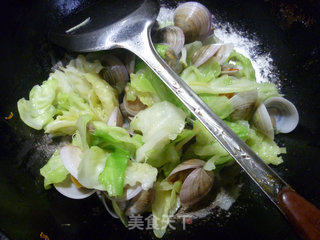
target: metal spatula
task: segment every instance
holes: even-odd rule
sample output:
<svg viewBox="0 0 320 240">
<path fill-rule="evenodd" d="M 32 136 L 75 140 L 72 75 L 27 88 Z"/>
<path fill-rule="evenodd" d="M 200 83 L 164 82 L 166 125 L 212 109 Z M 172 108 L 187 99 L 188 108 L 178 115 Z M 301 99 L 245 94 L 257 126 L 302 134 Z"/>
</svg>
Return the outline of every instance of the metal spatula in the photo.
<svg viewBox="0 0 320 240">
<path fill-rule="evenodd" d="M 132 52 L 142 59 L 158 76 L 219 142 L 225 149 L 236 161 L 296 228 L 297 232 L 305 239 L 320 239 L 320 212 L 316 207 L 300 196 L 270 168 L 219 118 L 161 58 L 157 53 L 154 48 L 150 38 L 150 32 L 158 14 L 159 6 L 155 0 L 135 1 L 119 1 L 103 1 L 92 7 L 84 10 L 64 22 L 63 26 L 50 34 L 50 39 L 56 44 L 73 51 L 80 52 L 90 52 L 118 48 L 123 48 Z"/>
</svg>

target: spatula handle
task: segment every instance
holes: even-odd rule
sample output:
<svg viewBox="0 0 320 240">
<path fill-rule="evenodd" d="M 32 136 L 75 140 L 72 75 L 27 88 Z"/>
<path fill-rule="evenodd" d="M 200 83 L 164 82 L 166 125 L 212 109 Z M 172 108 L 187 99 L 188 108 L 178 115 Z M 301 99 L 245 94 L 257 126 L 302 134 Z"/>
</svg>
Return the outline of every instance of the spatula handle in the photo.
<svg viewBox="0 0 320 240">
<path fill-rule="evenodd" d="M 297 193 L 293 189 L 289 188 L 285 188 L 278 194 L 279 202 L 279 206 L 287 218 L 292 224 L 295 228 L 297 232 L 303 239 L 308 240 L 320 240 L 320 210 Z"/>
</svg>

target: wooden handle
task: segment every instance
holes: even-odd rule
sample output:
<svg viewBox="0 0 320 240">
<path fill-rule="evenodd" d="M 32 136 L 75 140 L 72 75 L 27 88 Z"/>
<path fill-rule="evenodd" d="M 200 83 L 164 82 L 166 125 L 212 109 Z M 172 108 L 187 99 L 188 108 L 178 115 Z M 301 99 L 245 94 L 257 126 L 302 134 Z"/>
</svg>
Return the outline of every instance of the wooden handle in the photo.
<svg viewBox="0 0 320 240">
<path fill-rule="evenodd" d="M 297 193 L 293 189 L 289 188 L 284 188 L 278 195 L 279 205 L 281 209 L 284 213 L 288 220 L 292 223 L 295 228 L 297 232 L 303 239 L 308 240 L 320 240 L 320 210 Z"/>
</svg>

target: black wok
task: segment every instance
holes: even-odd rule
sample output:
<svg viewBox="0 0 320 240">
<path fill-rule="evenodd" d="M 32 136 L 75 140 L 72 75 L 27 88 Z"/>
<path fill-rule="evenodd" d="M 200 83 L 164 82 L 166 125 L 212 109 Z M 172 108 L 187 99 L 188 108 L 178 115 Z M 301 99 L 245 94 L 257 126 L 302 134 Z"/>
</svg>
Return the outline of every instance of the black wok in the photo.
<svg viewBox="0 0 320 240">
<path fill-rule="evenodd" d="M 37 239 L 42 231 L 52 239 L 146 239 L 152 236 L 152 231 L 128 230 L 117 220 L 113 219 L 108 215 L 96 196 L 80 201 L 68 199 L 53 190 L 47 192 L 43 188 L 43 181 L 39 174 L 39 169 L 53 151 L 56 142 L 44 137 L 42 132 L 34 131 L 23 124 L 18 117 L 16 103 L 19 98 L 26 97 L 33 85 L 40 83 L 48 77 L 53 58 L 61 58 L 64 54 L 63 50 L 51 45 L 47 36 L 48 30 L 60 22 L 62 18 L 91 4 L 93 0 L 37 0 L 29 1 L 17 0 L 1 2 L 0 69 L 1 91 L 0 100 L 0 141 L 1 145 L 0 162 L 0 239 Z M 250 0 L 242 1 L 229 0 L 225 1 L 201 1 L 217 16 L 224 22 L 229 22 L 235 27 L 259 39 L 261 52 L 270 52 L 278 72 L 281 85 L 281 92 L 297 106 L 300 114 L 300 123 L 295 131 L 286 135 L 278 135 L 276 141 L 281 145 L 286 145 L 288 153 L 284 157 L 284 163 L 274 169 L 302 195 L 319 208 L 320 204 L 320 106 L 319 102 L 320 92 L 320 57 L 320 2 L 315 0 L 288 2 L 273 0 Z M 198 239 L 202 238 L 225 239 L 299 239 L 280 213 L 274 206 L 249 179 L 246 175 L 242 174 L 243 187 L 240 196 L 229 212 L 215 209 L 209 217 L 195 221 L 183 232 L 177 223 L 178 230 L 169 232 L 165 238 L 170 239 Z M 14 117 L 9 120 L 4 119 L 12 111 Z M 168 4 L 175 6 L 176 2 Z"/>
</svg>

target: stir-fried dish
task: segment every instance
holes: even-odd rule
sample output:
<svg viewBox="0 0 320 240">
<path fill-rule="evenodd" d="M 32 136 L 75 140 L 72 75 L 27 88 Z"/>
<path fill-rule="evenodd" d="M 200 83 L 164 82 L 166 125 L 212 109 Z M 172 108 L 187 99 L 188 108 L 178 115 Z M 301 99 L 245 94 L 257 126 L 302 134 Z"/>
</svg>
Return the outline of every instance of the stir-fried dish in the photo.
<svg viewBox="0 0 320 240">
<path fill-rule="evenodd" d="M 190 207 L 209 194 L 217 176 L 223 167 L 235 163 L 230 156 L 144 62 L 128 52 L 111 52 L 104 51 L 78 56 L 65 64 L 60 62 L 46 81 L 33 87 L 29 95 L 29 101 L 23 98 L 18 101 L 18 111 L 23 122 L 35 130 L 42 130 L 51 137 L 70 136 L 70 142 L 58 149 L 39 171 L 44 178 L 44 188 L 49 189 L 52 185 L 61 193 L 69 198 L 83 199 L 96 192 L 103 200 L 111 215 L 119 217 L 125 225 L 129 216 L 151 212 L 153 217 L 153 231 L 158 238 L 163 236 L 169 223 L 168 216 L 174 214 L 182 206 Z M 215 36 L 212 24 L 212 15 L 205 6 L 194 2 L 181 3 L 175 11 L 173 22 L 160 22 L 153 32 L 154 45 L 158 53 L 168 64 L 233 131 L 244 141 L 268 164 L 278 165 L 283 161 L 280 155 L 285 153 L 285 149 L 278 146 L 274 141 L 274 135 L 278 133 L 287 133 L 293 130 L 298 123 L 298 113 L 293 104 L 281 96 L 276 86 L 270 82 L 257 83 L 251 61 L 246 57 L 234 50 L 233 42 L 223 43 Z"/>
</svg>

